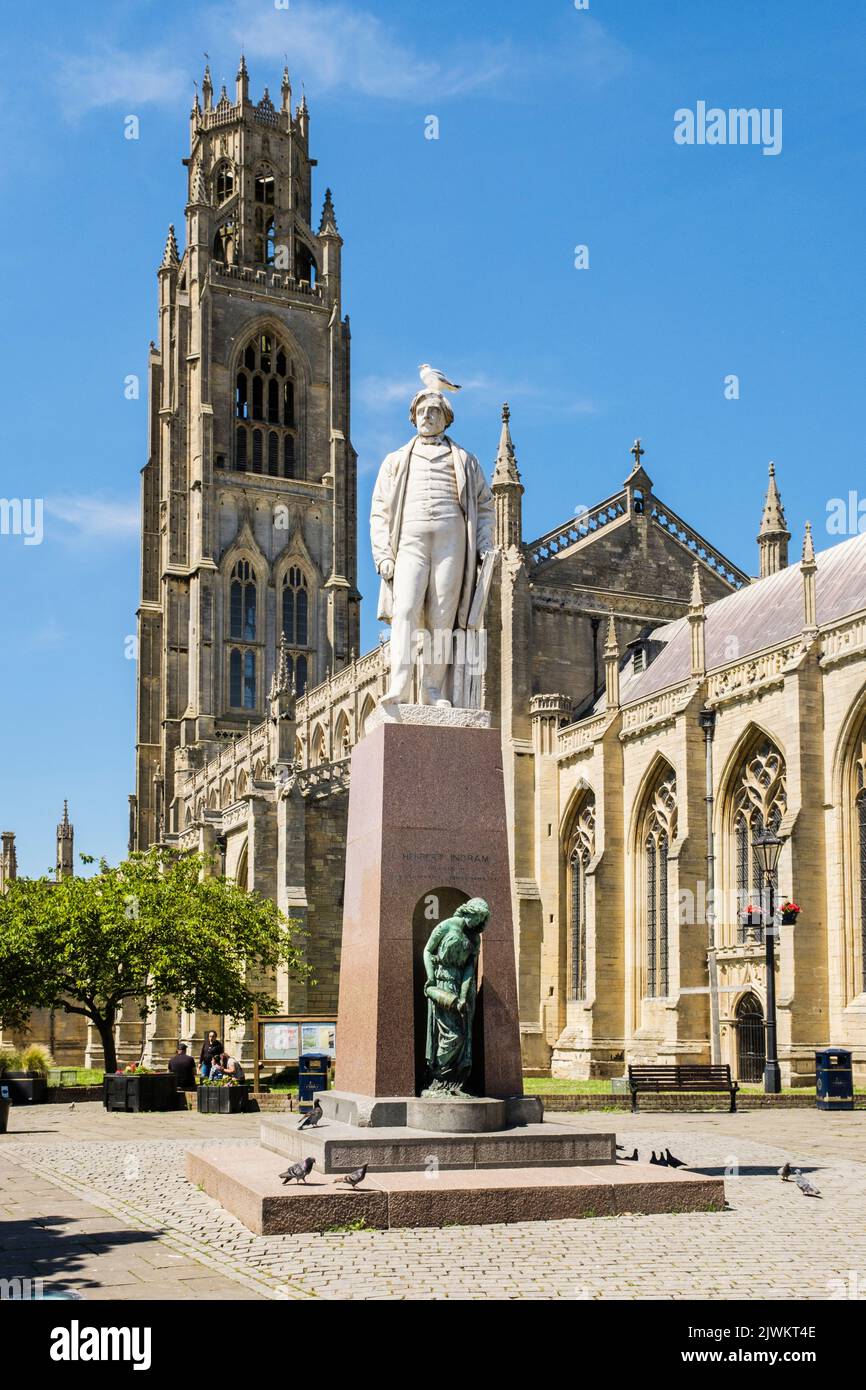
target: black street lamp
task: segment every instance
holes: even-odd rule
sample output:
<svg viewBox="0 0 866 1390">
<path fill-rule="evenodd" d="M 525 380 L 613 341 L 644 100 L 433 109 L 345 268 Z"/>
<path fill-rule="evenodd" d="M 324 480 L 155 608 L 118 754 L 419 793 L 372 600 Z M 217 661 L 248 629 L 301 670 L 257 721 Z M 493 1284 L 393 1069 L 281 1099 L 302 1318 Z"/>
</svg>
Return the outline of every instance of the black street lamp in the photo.
<svg viewBox="0 0 866 1390">
<path fill-rule="evenodd" d="M 764 1074 L 764 1089 L 766 1094 L 779 1094 L 781 1090 L 781 1076 L 777 1053 L 776 1009 L 775 988 L 775 877 L 783 842 L 772 829 L 764 829 L 755 836 L 753 843 L 769 889 L 768 921 L 765 927 L 766 991 L 767 1007 L 766 1030 L 766 1056 Z"/>
</svg>

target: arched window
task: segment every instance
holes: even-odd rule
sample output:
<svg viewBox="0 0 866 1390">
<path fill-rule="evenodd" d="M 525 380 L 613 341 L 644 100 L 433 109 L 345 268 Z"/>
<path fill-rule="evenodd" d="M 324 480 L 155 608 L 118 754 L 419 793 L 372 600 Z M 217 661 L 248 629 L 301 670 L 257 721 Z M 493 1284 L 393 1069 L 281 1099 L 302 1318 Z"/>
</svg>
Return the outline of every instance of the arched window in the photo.
<svg viewBox="0 0 866 1390">
<path fill-rule="evenodd" d="M 293 365 L 285 348 L 271 332 L 260 332 L 245 346 L 235 379 L 234 417 L 236 421 L 234 465 L 237 470 L 291 478 L 300 476 L 297 457 L 296 400 Z M 267 435 L 246 422 L 266 423 L 272 430 Z"/>
<path fill-rule="evenodd" d="M 644 980 L 644 995 L 649 998 L 666 997 L 669 990 L 669 932 L 668 865 L 671 845 L 676 835 L 677 812 L 676 779 L 672 769 L 662 772 L 649 795 L 642 820 L 639 843 L 643 860 L 642 884 Z"/>
<path fill-rule="evenodd" d="M 766 828 L 778 832 L 786 807 L 786 777 L 784 760 L 777 747 L 768 739 L 763 739 L 743 760 L 735 780 L 733 796 L 733 826 L 738 914 L 738 942 L 763 940 L 763 916 L 761 912 L 767 886 L 755 840 Z M 752 905 L 756 910 L 752 926 L 748 924 L 744 910 Z M 778 870 L 774 876 L 774 892 L 778 898 Z"/>
<path fill-rule="evenodd" d="M 857 873 L 859 881 L 858 907 L 859 911 L 860 985 L 861 991 L 866 991 L 866 776 L 864 772 L 866 746 L 856 764 L 857 788 L 855 802 L 855 817 L 857 844 Z"/>
<path fill-rule="evenodd" d="M 233 566 L 229 582 L 228 635 L 233 643 L 257 643 L 257 586 L 255 572 L 249 560 L 240 559 Z M 256 653 L 248 648 L 233 645 L 229 655 L 229 705 L 236 709 L 255 709 L 257 705 L 256 670 Z"/>
<path fill-rule="evenodd" d="M 257 172 L 254 183 L 254 224 L 257 231 L 265 233 L 256 237 L 255 244 L 255 259 L 261 264 L 273 265 L 275 254 L 275 221 L 273 213 L 269 213 L 268 209 L 273 208 L 275 203 L 275 180 L 273 175 L 268 169 Z"/>
<path fill-rule="evenodd" d="M 213 245 L 213 255 L 215 259 L 221 261 L 227 265 L 233 265 L 235 261 L 235 230 L 233 221 L 229 220 L 218 228 L 215 233 Z"/>
<path fill-rule="evenodd" d="M 298 565 L 291 565 L 283 577 L 282 594 L 282 631 L 289 649 L 290 674 L 294 674 L 295 690 L 298 695 L 303 694 L 308 680 L 309 659 L 304 649 L 309 648 L 310 632 L 310 597 L 307 576 Z"/>
<path fill-rule="evenodd" d="M 586 998 L 587 984 L 587 870 L 595 852 L 595 799 L 593 793 L 587 793 L 583 799 L 576 816 L 568 847 L 568 905 L 569 915 L 570 997 L 579 1000 Z"/>
<path fill-rule="evenodd" d="M 221 205 L 232 197 L 234 189 L 234 177 L 232 168 L 230 164 L 223 162 L 217 167 L 214 185 L 217 205 Z"/>
<path fill-rule="evenodd" d="M 256 603 L 257 595 L 255 575 L 249 562 L 245 560 L 239 560 L 235 565 L 232 572 L 230 591 L 230 637 L 252 642 L 256 641 Z"/>
<path fill-rule="evenodd" d="M 338 758 L 348 758 L 351 752 L 351 738 L 348 719 L 344 711 L 338 719 L 335 732 L 335 751 Z"/>
<path fill-rule="evenodd" d="M 230 652 L 230 704 L 233 708 L 244 709 L 254 709 L 256 705 L 256 670 L 255 653 L 251 651 L 242 651 L 235 648 Z"/>
</svg>

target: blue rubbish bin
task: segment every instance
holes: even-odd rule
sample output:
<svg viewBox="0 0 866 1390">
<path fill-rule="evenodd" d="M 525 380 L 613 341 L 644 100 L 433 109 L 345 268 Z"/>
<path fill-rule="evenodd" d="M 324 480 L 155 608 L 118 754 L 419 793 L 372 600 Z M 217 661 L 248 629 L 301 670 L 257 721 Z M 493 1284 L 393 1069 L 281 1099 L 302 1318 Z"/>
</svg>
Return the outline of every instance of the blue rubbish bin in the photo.
<svg viewBox="0 0 866 1390">
<path fill-rule="evenodd" d="M 313 1107 L 315 1093 L 328 1090 L 330 1059 L 328 1053 L 306 1053 L 299 1056 L 299 1110 L 303 1113 L 308 1113 Z"/>
<path fill-rule="evenodd" d="M 816 1100 L 817 1108 L 829 1111 L 854 1110 L 853 1087 L 852 1054 L 850 1050 L 829 1046 L 816 1051 Z"/>
</svg>

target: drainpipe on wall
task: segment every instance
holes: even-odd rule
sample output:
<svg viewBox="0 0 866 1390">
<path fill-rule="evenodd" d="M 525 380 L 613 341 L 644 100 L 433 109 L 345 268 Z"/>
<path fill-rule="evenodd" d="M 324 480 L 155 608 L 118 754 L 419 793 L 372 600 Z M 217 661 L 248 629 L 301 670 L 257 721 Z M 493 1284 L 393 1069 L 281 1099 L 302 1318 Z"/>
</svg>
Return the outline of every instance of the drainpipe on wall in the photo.
<svg viewBox="0 0 866 1390">
<path fill-rule="evenodd" d="M 706 834 L 706 853 L 707 957 L 711 1031 L 711 1063 L 719 1065 L 721 1058 L 718 978 L 716 954 L 714 881 L 714 839 L 713 816 L 714 811 L 713 744 L 716 719 L 716 711 L 705 708 L 700 711 L 699 721 L 704 733 L 706 761 L 706 792 L 705 799 L 707 811 Z"/>
</svg>

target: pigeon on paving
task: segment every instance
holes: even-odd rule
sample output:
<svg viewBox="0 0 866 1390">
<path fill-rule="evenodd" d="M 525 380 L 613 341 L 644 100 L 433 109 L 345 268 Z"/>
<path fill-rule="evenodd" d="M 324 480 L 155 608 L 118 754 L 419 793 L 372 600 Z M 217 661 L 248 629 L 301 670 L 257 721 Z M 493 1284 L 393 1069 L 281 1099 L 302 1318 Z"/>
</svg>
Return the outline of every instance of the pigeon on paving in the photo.
<svg viewBox="0 0 866 1390">
<path fill-rule="evenodd" d="M 682 1166 L 685 1166 L 685 1161 L 674 1157 L 671 1153 L 670 1149 L 666 1147 L 665 1154 L 665 1159 L 668 1166 L 675 1168 Z"/>
<path fill-rule="evenodd" d="M 427 389 L 439 392 L 445 391 L 454 392 L 461 390 L 460 385 L 453 383 L 440 371 L 425 363 L 420 366 L 419 371 L 420 378 L 423 384 Z"/>
<path fill-rule="evenodd" d="M 287 1185 L 292 1180 L 306 1184 L 306 1179 L 309 1174 L 315 1165 L 315 1159 L 311 1157 L 307 1157 L 303 1161 L 294 1164 L 289 1167 L 282 1173 L 278 1175 L 283 1180 L 283 1185 Z"/>
<path fill-rule="evenodd" d="M 820 1191 L 811 1184 L 802 1174 L 801 1169 L 796 1169 L 794 1174 L 796 1183 L 801 1192 L 805 1196 L 816 1197 L 820 1197 Z"/>
<path fill-rule="evenodd" d="M 637 1148 L 635 1148 L 631 1155 L 624 1155 L 626 1161 L 639 1161 L 639 1156 Z"/>
<path fill-rule="evenodd" d="M 298 1127 L 299 1130 L 309 1127 L 317 1127 L 323 1115 L 323 1109 L 317 1100 L 312 1109 L 302 1120 Z"/>
<path fill-rule="evenodd" d="M 778 1176 L 785 1182 L 789 1181 L 791 1173 L 791 1168 L 789 1162 L 786 1161 L 778 1171 Z"/>
<path fill-rule="evenodd" d="M 652 1154 L 650 1161 L 650 1164 L 653 1165 L 658 1166 L 662 1164 L 662 1159 L 657 1156 L 655 1151 L 653 1149 Z"/>
<path fill-rule="evenodd" d="M 364 1164 L 352 1172 L 345 1175 L 340 1181 L 350 1185 L 355 1188 L 364 1181 L 367 1173 L 368 1164 Z"/>
</svg>

